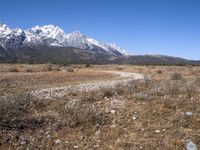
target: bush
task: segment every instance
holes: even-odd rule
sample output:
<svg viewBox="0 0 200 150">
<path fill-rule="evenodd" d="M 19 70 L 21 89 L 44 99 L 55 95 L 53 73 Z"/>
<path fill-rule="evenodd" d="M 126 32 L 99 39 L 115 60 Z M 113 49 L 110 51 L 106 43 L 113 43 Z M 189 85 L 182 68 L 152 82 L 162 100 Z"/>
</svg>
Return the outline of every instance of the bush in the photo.
<svg viewBox="0 0 200 150">
<path fill-rule="evenodd" d="M 17 68 L 13 67 L 9 69 L 9 72 L 19 72 L 19 70 Z"/>
<path fill-rule="evenodd" d="M 67 68 L 67 71 L 70 72 L 75 72 L 73 68 Z"/>
<path fill-rule="evenodd" d="M 170 80 L 181 80 L 182 79 L 182 75 L 179 73 L 175 73 L 177 72 L 173 73 L 172 73 L 170 78 L 172 79 Z"/>
<path fill-rule="evenodd" d="M 162 74 L 162 70 L 158 70 L 156 71 L 158 74 Z"/>
<path fill-rule="evenodd" d="M 97 109 L 95 109 L 91 103 L 86 102 L 82 100 L 72 100 L 65 104 L 65 107 L 59 107 L 58 111 L 62 119 L 62 120 L 67 127 L 69 127 L 73 128 L 82 126 L 83 127 L 89 127 L 94 126 L 97 124 L 101 125 L 105 125 L 111 122 L 108 116 L 106 116 L 103 114 L 97 111 Z"/>
<path fill-rule="evenodd" d="M 14 94 L 8 93 L 4 93 L 2 97 L 1 96 L 0 111 L 0 129 L 5 130 L 18 130 L 35 129 L 39 127 L 42 127 L 45 122 L 45 118 L 39 118 L 31 117 L 30 113 L 31 114 L 36 111 L 36 107 L 40 108 L 39 107 L 42 105 L 38 103 L 37 99 L 35 99 L 29 94 L 24 91 L 18 91 Z"/>
<path fill-rule="evenodd" d="M 196 77 L 195 83 L 198 85 L 200 85 L 200 77 Z"/>
<path fill-rule="evenodd" d="M 32 72 L 34 71 L 30 68 L 28 68 L 27 67 L 26 72 Z"/>
<path fill-rule="evenodd" d="M 90 67 L 90 64 L 86 64 L 85 67 Z"/>
<path fill-rule="evenodd" d="M 61 71 L 61 68 L 58 66 L 54 66 L 52 69 L 52 70 L 57 71 Z"/>
</svg>

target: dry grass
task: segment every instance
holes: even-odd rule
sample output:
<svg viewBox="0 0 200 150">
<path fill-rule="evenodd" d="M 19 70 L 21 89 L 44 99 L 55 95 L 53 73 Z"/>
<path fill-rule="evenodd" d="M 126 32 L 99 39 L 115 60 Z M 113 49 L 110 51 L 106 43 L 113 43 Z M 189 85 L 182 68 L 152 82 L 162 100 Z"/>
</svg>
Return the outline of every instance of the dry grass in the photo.
<svg viewBox="0 0 200 150">
<path fill-rule="evenodd" d="M 200 68 L 196 67 L 191 67 L 153 66 L 119 66 L 115 65 L 105 66 L 94 66 L 87 68 L 84 66 L 73 66 L 74 72 L 64 71 L 70 66 L 58 66 L 62 71 L 50 71 L 36 72 L 40 69 L 33 65 L 30 72 L 27 73 L 27 66 L 23 64 L 21 68 L 17 65 L 19 72 L 1 72 L 0 88 L 1 92 L 0 99 L 0 117 L 1 121 L 0 126 L 0 149 L 95 149 L 128 150 L 132 149 L 151 150 L 156 150 L 164 149 L 169 150 L 173 149 L 180 150 L 184 149 L 187 139 L 192 140 L 199 147 L 200 140 L 199 136 L 200 132 L 199 120 L 200 106 L 199 93 L 200 81 L 199 77 L 200 73 Z M 104 74 L 99 73 L 104 70 L 118 70 L 123 67 L 123 71 L 140 73 L 144 73 L 147 77 L 142 81 L 133 81 L 125 85 L 119 85 L 114 88 L 102 88 L 99 90 L 91 92 L 78 92 L 71 93 L 60 99 L 48 99 L 40 100 L 29 95 L 26 87 L 27 81 L 31 78 L 36 81 L 42 81 L 38 83 L 43 85 L 48 77 L 55 81 L 59 78 L 68 82 L 70 77 L 78 82 L 99 80 L 103 80 L 113 78 Z M 49 81 L 45 84 L 54 85 L 52 81 Z M 23 80 L 28 73 L 31 77 Z M 187 112 L 192 112 L 192 115 L 187 115 Z M 58 67 L 52 64 L 51 68 Z M 36 74 L 40 75 L 36 79 Z M 61 84 L 57 80 L 56 84 Z M 39 64 L 39 68 L 43 68 Z"/>
</svg>

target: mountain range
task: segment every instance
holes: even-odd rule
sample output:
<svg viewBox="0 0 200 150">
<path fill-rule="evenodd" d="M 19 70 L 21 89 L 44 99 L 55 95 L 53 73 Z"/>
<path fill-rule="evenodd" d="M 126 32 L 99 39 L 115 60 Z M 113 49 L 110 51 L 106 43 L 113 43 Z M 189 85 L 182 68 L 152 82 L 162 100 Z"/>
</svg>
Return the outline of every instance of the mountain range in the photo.
<svg viewBox="0 0 200 150">
<path fill-rule="evenodd" d="M 98 51 L 100 53 L 107 53 L 115 55 L 127 55 L 126 51 L 119 47 L 114 43 L 105 44 L 105 43 L 89 38 L 77 31 L 70 33 L 66 34 L 63 29 L 57 26 L 51 25 L 40 26 L 36 26 L 32 28 L 24 30 L 19 28 L 13 29 L 9 28 L 6 24 L 0 24 L 0 45 L 2 48 L 11 50 L 20 48 L 21 47 L 34 47 L 38 46 L 59 47 L 71 47 L 81 49 L 94 51 Z"/>
<path fill-rule="evenodd" d="M 36 26 L 32 28 L 23 30 L 19 28 L 11 29 L 6 24 L 0 23 L 0 62 L 7 63 L 48 63 L 82 63 L 105 64 L 184 64 L 200 64 L 200 61 L 192 61 L 176 57 L 165 56 L 159 55 L 149 55 L 133 56 L 129 55 L 126 51 L 115 44 L 116 43 L 110 44 L 112 43 L 107 44 L 85 36 L 81 32 L 77 31 L 70 33 L 65 33 L 64 30 L 59 27 L 54 25 Z"/>
</svg>

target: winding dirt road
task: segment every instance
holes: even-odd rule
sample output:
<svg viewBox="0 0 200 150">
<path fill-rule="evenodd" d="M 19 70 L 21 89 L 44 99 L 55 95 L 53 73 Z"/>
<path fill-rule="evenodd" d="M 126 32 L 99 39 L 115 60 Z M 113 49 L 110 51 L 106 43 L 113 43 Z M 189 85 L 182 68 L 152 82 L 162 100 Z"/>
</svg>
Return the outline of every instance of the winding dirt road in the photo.
<svg viewBox="0 0 200 150">
<path fill-rule="evenodd" d="M 42 89 L 36 91 L 32 91 L 31 94 L 39 98 L 60 98 L 69 93 L 74 91 L 78 92 L 85 91 L 85 92 L 97 90 L 101 88 L 111 88 L 117 86 L 115 85 L 124 84 L 122 85 L 126 84 L 131 81 L 136 80 L 143 80 L 145 75 L 133 73 L 128 72 L 110 71 L 106 71 L 106 73 L 114 74 L 119 76 L 114 80 L 108 81 L 101 81 L 97 82 L 85 83 L 74 85 L 66 85 L 66 86 L 50 88 Z"/>
</svg>

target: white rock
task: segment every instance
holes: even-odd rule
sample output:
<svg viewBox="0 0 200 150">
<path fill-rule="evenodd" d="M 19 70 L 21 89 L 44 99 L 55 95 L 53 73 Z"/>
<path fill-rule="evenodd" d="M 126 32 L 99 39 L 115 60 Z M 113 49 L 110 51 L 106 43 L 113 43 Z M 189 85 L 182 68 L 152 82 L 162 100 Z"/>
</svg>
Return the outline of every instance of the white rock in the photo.
<svg viewBox="0 0 200 150">
<path fill-rule="evenodd" d="M 190 140 L 187 140 L 185 145 L 186 149 L 187 150 L 198 150 L 196 145 Z"/>
<path fill-rule="evenodd" d="M 111 113 L 114 114 L 117 112 L 115 110 L 111 110 Z"/>
<path fill-rule="evenodd" d="M 155 130 L 156 133 L 160 133 L 160 130 L 156 129 L 158 130 Z"/>
<path fill-rule="evenodd" d="M 53 142 L 56 144 L 60 144 L 61 142 L 61 140 L 57 139 Z"/>
<path fill-rule="evenodd" d="M 193 114 L 192 112 L 187 112 L 185 113 L 186 115 L 191 117 Z"/>
<path fill-rule="evenodd" d="M 74 146 L 74 149 L 78 149 L 80 147 L 78 146 Z"/>
<path fill-rule="evenodd" d="M 136 120 L 137 119 L 134 115 L 133 118 L 133 120 Z"/>
<path fill-rule="evenodd" d="M 46 138 L 50 138 L 51 136 L 52 135 L 48 134 L 47 133 Z"/>
<path fill-rule="evenodd" d="M 162 129 L 163 132 L 167 131 L 165 130 L 167 129 Z"/>
<path fill-rule="evenodd" d="M 76 105 L 78 100 L 75 99 L 70 101 L 65 105 L 65 109 L 71 109 L 71 110 L 75 108 Z"/>
<path fill-rule="evenodd" d="M 19 143 L 22 145 L 23 145 L 27 144 L 26 140 L 23 140 Z"/>
<path fill-rule="evenodd" d="M 111 127 L 112 128 L 116 128 L 116 124 L 112 124 Z"/>
</svg>

